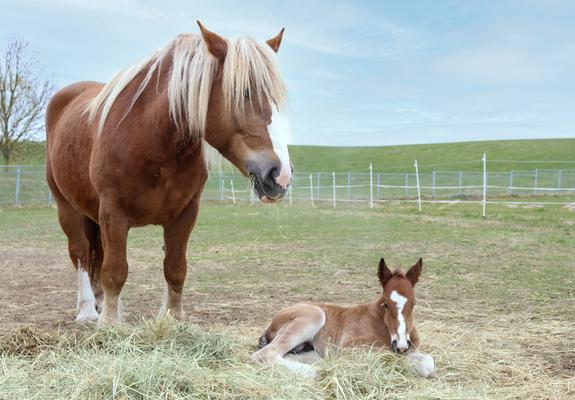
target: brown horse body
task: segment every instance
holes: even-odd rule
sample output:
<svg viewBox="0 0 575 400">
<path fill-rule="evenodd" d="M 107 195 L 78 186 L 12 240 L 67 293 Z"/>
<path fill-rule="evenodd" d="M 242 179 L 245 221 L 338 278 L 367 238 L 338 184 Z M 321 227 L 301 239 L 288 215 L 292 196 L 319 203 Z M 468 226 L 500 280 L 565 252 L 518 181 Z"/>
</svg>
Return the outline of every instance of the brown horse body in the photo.
<svg viewBox="0 0 575 400">
<path fill-rule="evenodd" d="M 399 271 L 392 272 L 387 268 L 385 261 L 381 258 L 378 274 L 383 290 L 382 296 L 370 303 L 347 307 L 328 304 L 298 304 L 285 308 L 276 314 L 260 339 L 260 349 L 252 356 L 257 360 L 280 364 L 305 376 L 315 377 L 315 369 L 302 363 L 312 363 L 324 357 L 328 346 L 336 349 L 363 346 L 392 349 L 397 352 L 406 354 L 411 365 L 420 376 L 427 377 L 433 373 L 434 367 L 433 359 L 429 356 L 415 351 L 419 345 L 419 337 L 412 318 L 412 312 L 415 301 L 413 288 L 419 277 L 422 267 L 421 258 L 405 275 Z"/>
<path fill-rule="evenodd" d="M 270 202 L 282 197 L 291 179 L 291 167 L 286 159 L 287 148 L 278 150 L 279 145 L 270 134 L 275 113 L 273 108 L 279 108 L 284 94 L 273 54 L 279 47 L 283 31 L 263 46 L 248 38 L 229 41 L 199 26 L 203 36 L 181 35 L 161 51 L 138 65 L 127 68 L 107 85 L 94 82 L 77 83 L 60 90 L 50 102 L 46 115 L 47 147 L 46 170 L 48 183 L 57 204 L 59 222 L 68 239 L 70 257 L 78 272 L 78 321 L 96 320 L 105 323 L 120 319 L 119 296 L 127 276 L 126 242 L 129 228 L 152 224 L 164 227 L 165 252 L 164 273 L 167 284 L 166 310 L 178 318 L 182 316 L 181 296 L 187 269 L 186 254 L 187 242 L 197 216 L 200 198 L 208 173 L 207 156 L 211 145 L 254 181 L 254 189 L 261 201 Z M 97 314 L 103 301 L 102 315 Z"/>
</svg>

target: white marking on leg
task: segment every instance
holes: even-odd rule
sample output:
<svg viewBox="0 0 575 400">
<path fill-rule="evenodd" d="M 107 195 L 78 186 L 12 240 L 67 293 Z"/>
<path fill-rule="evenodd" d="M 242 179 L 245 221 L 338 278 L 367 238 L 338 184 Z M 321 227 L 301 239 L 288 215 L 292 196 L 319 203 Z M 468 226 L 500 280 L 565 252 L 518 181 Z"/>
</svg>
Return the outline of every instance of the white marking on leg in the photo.
<svg viewBox="0 0 575 400">
<path fill-rule="evenodd" d="M 285 189 L 290 184 L 292 177 L 291 165 L 288 148 L 288 144 L 291 138 L 291 133 L 289 121 L 286 115 L 277 111 L 276 106 L 272 104 L 272 121 L 268 127 L 268 131 L 272 142 L 273 148 L 281 163 L 281 168 L 279 176 L 276 179 L 276 183 Z"/>
<path fill-rule="evenodd" d="M 419 376 L 426 378 L 430 377 L 434 373 L 435 367 L 433 358 L 429 355 L 414 351 L 414 352 L 407 354 L 407 358 L 410 365 Z"/>
<path fill-rule="evenodd" d="M 96 309 L 96 300 L 92 290 L 89 274 L 84 270 L 78 261 L 77 275 L 78 291 L 78 297 L 77 304 L 78 314 L 76 318 L 77 323 L 78 322 L 98 321 L 99 315 Z"/>
<path fill-rule="evenodd" d="M 98 324 L 103 325 L 108 324 L 112 324 L 123 320 L 123 305 L 119 295 L 109 295 L 105 293 L 104 296 L 104 302 L 103 310 L 98 320 Z"/>
<path fill-rule="evenodd" d="M 407 332 L 405 321 L 403 313 L 403 309 L 407 301 L 407 298 L 401 295 L 396 291 L 391 292 L 390 299 L 396 303 L 397 310 L 398 324 L 398 329 L 396 334 L 392 334 L 392 340 L 396 340 L 398 349 L 404 351 L 408 349 L 408 344 L 409 336 Z"/>
</svg>

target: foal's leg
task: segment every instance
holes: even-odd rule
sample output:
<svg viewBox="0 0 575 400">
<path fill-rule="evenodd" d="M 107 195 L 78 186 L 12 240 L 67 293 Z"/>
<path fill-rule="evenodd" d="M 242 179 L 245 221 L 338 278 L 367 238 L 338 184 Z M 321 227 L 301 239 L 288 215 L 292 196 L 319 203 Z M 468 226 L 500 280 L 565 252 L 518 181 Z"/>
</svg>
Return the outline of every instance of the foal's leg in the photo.
<svg viewBox="0 0 575 400">
<path fill-rule="evenodd" d="M 127 217 L 113 201 L 102 199 L 100 204 L 99 219 L 104 256 L 100 274 L 100 279 L 104 294 L 104 300 L 103 309 L 98 322 L 100 324 L 110 324 L 118 321 L 122 319 L 120 307 L 120 294 L 128 274 L 128 267 L 126 254 L 127 238 L 129 229 L 129 225 Z"/>
<path fill-rule="evenodd" d="M 71 206 L 60 194 L 56 186 L 48 179 L 53 194 L 57 204 L 59 222 L 68 239 L 68 249 L 71 260 L 77 271 L 78 298 L 77 303 L 77 313 L 76 322 L 84 322 L 97 321 L 99 316 L 96 310 L 96 301 L 90 283 L 90 244 L 84 232 L 85 217 Z"/>
<path fill-rule="evenodd" d="M 187 270 L 186 250 L 189 237 L 195 223 L 198 212 L 200 196 L 194 197 L 178 217 L 170 224 L 164 227 L 165 254 L 164 263 L 164 273 L 167 285 L 165 298 L 162 310 L 164 313 L 168 313 L 177 319 L 182 319 L 184 315 L 182 305 L 182 293 Z"/>
<path fill-rule="evenodd" d="M 324 325 L 326 317 L 324 312 L 317 306 L 306 304 L 299 304 L 294 306 L 288 307 L 280 312 L 274 319 L 268 328 L 267 333 L 272 339 L 270 343 L 252 355 L 253 358 L 259 361 L 274 363 L 281 365 L 305 377 L 315 377 L 316 373 L 314 368 L 306 364 L 302 364 L 300 358 L 296 361 L 290 360 L 291 355 L 286 358 L 286 354 L 291 350 L 302 343 L 311 342 Z"/>
</svg>

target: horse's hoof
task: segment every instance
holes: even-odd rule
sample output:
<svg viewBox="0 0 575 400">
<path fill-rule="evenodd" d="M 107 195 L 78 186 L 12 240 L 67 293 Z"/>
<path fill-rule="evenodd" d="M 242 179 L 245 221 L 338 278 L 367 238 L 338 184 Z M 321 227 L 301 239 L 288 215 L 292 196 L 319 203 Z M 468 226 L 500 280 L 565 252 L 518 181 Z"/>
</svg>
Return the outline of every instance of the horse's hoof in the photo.
<svg viewBox="0 0 575 400">
<path fill-rule="evenodd" d="M 79 323 L 89 323 L 96 322 L 98 321 L 100 316 L 96 310 L 94 309 L 82 309 L 80 311 L 76 317 L 75 321 Z"/>
</svg>

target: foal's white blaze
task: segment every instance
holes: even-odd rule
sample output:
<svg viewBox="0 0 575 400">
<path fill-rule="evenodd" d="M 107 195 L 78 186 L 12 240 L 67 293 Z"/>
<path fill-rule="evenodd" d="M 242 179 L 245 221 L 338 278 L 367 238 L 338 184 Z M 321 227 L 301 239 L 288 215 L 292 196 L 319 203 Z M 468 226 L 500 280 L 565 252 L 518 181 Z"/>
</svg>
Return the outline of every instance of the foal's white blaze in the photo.
<svg viewBox="0 0 575 400">
<path fill-rule="evenodd" d="M 78 288 L 78 304 L 77 302 L 78 314 L 75 320 L 79 322 L 93 321 L 97 321 L 99 316 L 96 310 L 96 301 L 90 282 L 89 275 L 78 262 L 77 274 Z"/>
<path fill-rule="evenodd" d="M 272 121 L 268 127 L 268 131 L 272 142 L 273 148 L 281 163 L 281 168 L 279 176 L 276 179 L 276 183 L 286 190 L 291 181 L 292 175 L 290 159 L 288 149 L 288 143 L 291 137 L 291 133 L 289 121 L 286 115 L 277 111 L 276 106 L 272 103 Z"/>
<path fill-rule="evenodd" d="M 398 349 L 403 350 L 407 350 L 408 346 L 409 334 L 408 336 L 405 321 L 403 313 L 403 309 L 407 301 L 407 298 L 401 295 L 396 291 L 391 292 L 390 299 L 396 303 L 397 310 L 398 324 L 398 328 L 397 333 L 392 334 L 392 340 L 396 340 Z"/>
</svg>

